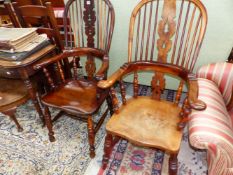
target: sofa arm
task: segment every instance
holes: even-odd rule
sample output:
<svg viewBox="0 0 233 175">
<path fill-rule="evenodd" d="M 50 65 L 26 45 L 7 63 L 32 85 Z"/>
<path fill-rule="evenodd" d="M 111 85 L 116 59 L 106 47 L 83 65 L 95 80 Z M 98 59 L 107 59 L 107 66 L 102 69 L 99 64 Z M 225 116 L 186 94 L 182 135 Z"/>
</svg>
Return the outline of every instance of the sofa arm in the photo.
<svg viewBox="0 0 233 175">
<path fill-rule="evenodd" d="M 206 149 L 208 156 L 208 171 L 210 175 L 217 175 L 228 174 L 225 172 L 230 172 L 233 167 L 233 156 L 233 127 L 231 118 L 226 108 L 222 95 L 219 90 L 216 84 L 212 81 L 203 78 L 199 78 L 198 81 L 199 90 L 198 99 L 203 101 L 206 105 L 206 109 L 202 111 L 193 110 L 189 117 L 189 140 L 191 145 L 196 148 L 201 149 Z"/>
<path fill-rule="evenodd" d="M 226 105 L 229 105 L 230 101 L 231 102 L 233 83 L 233 65 L 232 63 L 228 63 L 224 62 L 222 63 L 215 63 L 203 66 L 197 71 L 197 74 L 198 78 L 205 78 L 211 80 L 216 83 L 219 89 L 222 94 Z"/>
</svg>

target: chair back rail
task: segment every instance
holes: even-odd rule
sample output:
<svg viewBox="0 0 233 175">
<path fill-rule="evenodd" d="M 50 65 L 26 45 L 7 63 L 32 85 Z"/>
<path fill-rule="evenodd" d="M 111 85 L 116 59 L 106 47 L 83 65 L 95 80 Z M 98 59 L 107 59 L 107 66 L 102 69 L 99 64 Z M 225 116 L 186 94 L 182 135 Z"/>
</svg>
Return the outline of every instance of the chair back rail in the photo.
<svg viewBox="0 0 233 175">
<path fill-rule="evenodd" d="M 95 71 L 91 77 L 90 77 L 88 73 L 85 75 L 82 75 L 78 73 L 78 69 L 79 69 L 76 58 L 83 59 L 87 58 L 86 59 L 88 62 L 88 56 L 91 56 L 101 61 L 103 66 L 107 61 L 108 63 L 108 59 L 106 59 L 105 54 L 103 51 L 90 48 L 79 48 L 75 50 L 64 51 L 63 53 L 52 58 L 47 62 L 43 62 L 41 65 L 40 63 L 34 66 L 34 69 L 43 69 L 44 74 L 47 79 L 47 81 L 52 89 L 56 89 L 58 87 L 62 84 L 64 84 L 68 81 L 72 79 L 75 80 L 81 79 L 85 79 L 93 81 L 95 81 L 95 73 L 100 71 Z M 61 63 L 68 58 L 74 64 L 70 64 L 71 74 L 72 72 L 72 77 L 67 77 L 65 74 L 65 68 Z M 108 70 L 106 69 L 105 68 L 104 72 Z"/>
<path fill-rule="evenodd" d="M 204 5 L 198 0 L 146 0 L 142 0 L 134 9 L 130 19 L 130 23 L 128 47 L 128 61 L 156 61 L 180 66 L 192 72 L 192 71 L 197 60 L 202 43 L 205 34 L 207 22 L 207 14 Z M 155 73 L 151 83 L 153 91 L 154 97 L 159 99 L 163 90 L 164 90 L 166 82 L 163 74 L 159 73 Z M 183 88 L 184 82 L 181 81 L 178 88 L 178 92 L 175 101 L 178 105 Z"/>
<path fill-rule="evenodd" d="M 64 17 L 65 35 L 65 47 L 92 47 L 104 50 L 107 54 L 110 48 L 113 31 L 115 20 L 115 13 L 112 5 L 109 0 L 100 0 L 96 1 L 90 0 L 91 1 L 73 0 L 69 0 L 65 7 Z"/>
<path fill-rule="evenodd" d="M 30 5 L 42 5 L 41 2 L 41 0 L 13 0 L 10 2 L 16 2 L 19 6 Z"/>
</svg>

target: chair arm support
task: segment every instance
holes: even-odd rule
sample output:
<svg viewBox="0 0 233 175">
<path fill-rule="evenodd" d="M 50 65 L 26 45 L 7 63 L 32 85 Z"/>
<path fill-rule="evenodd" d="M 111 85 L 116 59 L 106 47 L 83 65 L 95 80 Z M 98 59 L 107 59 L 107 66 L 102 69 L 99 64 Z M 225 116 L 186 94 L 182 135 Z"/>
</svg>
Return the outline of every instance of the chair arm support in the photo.
<svg viewBox="0 0 233 175">
<path fill-rule="evenodd" d="M 123 66 L 110 76 L 107 80 L 103 80 L 99 82 L 97 83 L 99 84 L 97 84 L 99 88 L 106 89 L 114 85 L 115 82 L 117 81 L 123 76 L 127 69 L 128 65 L 129 64 L 124 64 Z"/>
<path fill-rule="evenodd" d="M 198 99 L 198 86 L 196 76 L 193 74 L 189 74 L 188 77 L 188 100 L 191 107 L 196 110 L 202 110 L 206 109 L 206 105 L 203 101 L 199 100 Z"/>
<path fill-rule="evenodd" d="M 103 61 L 102 65 L 96 74 L 95 77 L 98 81 L 105 79 L 107 74 L 107 71 L 109 67 L 109 57 L 105 55 L 103 59 Z"/>
<path fill-rule="evenodd" d="M 89 48 L 74 48 L 76 49 L 68 50 L 64 50 L 63 53 L 62 53 L 51 58 L 46 60 L 46 61 L 36 63 L 33 67 L 36 70 L 38 70 L 49 65 L 65 58 L 77 56 L 84 56 L 88 55 L 99 58 L 104 59 L 105 52 L 99 49 Z"/>
</svg>

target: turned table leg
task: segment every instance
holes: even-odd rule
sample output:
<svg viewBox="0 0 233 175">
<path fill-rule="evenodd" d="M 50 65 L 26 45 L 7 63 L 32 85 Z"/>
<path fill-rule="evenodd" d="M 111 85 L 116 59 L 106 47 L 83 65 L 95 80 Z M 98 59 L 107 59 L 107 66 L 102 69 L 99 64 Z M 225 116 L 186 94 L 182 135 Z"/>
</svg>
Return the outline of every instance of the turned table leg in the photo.
<svg viewBox="0 0 233 175">
<path fill-rule="evenodd" d="M 23 129 L 20 125 L 17 119 L 16 118 L 15 114 L 16 112 L 16 107 L 9 109 L 5 111 L 2 111 L 2 113 L 8 116 L 13 120 L 17 127 L 18 132 L 22 132 L 23 130 Z"/>
<path fill-rule="evenodd" d="M 21 76 L 21 78 L 22 78 L 27 89 L 30 97 L 34 105 L 37 112 L 38 112 L 39 116 L 43 122 L 44 124 L 44 119 L 42 114 L 42 110 L 36 97 L 36 93 L 34 88 L 33 90 L 33 86 L 31 81 L 26 70 L 25 69 L 21 69 L 20 71 L 19 69 L 19 72 Z"/>
</svg>

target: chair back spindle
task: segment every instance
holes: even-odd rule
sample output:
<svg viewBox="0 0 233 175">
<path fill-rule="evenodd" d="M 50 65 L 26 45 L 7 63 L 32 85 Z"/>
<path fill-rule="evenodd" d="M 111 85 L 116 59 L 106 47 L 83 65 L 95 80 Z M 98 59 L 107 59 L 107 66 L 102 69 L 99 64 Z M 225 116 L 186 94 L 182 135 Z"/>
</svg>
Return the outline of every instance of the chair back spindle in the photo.
<svg viewBox="0 0 233 175">
<path fill-rule="evenodd" d="M 64 14 L 65 38 L 65 47 L 69 48 L 78 47 L 92 47 L 97 48 L 103 50 L 108 53 L 110 48 L 114 25 L 115 19 L 115 14 L 112 5 L 109 0 L 99 0 L 95 1 L 91 0 L 87 1 L 77 0 L 69 0 L 66 4 Z"/>
<path fill-rule="evenodd" d="M 52 89 L 56 89 L 54 88 L 56 87 L 52 78 L 50 74 L 50 73 L 47 68 L 43 68 L 43 73 L 44 71 L 45 77 L 46 77 L 49 84 Z"/>
<path fill-rule="evenodd" d="M 158 62 L 167 63 L 173 65 L 179 66 L 191 72 L 192 72 L 198 56 L 206 29 L 207 19 L 207 15 L 206 10 L 202 3 L 198 0 L 142 0 L 134 9 L 130 21 L 128 49 L 128 62 L 137 61 Z M 151 81 L 153 98 L 159 99 L 161 94 L 165 87 L 165 81 L 164 74 L 156 72 Z M 180 95 L 183 89 L 184 82 L 180 82 L 176 99 L 176 104 L 180 99 Z"/>
<path fill-rule="evenodd" d="M 133 88 L 134 86 L 134 98 L 137 98 L 138 94 L 138 75 L 136 71 L 134 73 Z"/>
<path fill-rule="evenodd" d="M 119 82 L 120 86 L 121 94 L 123 104 L 126 105 L 126 91 L 123 80 L 120 80 Z"/>
</svg>

